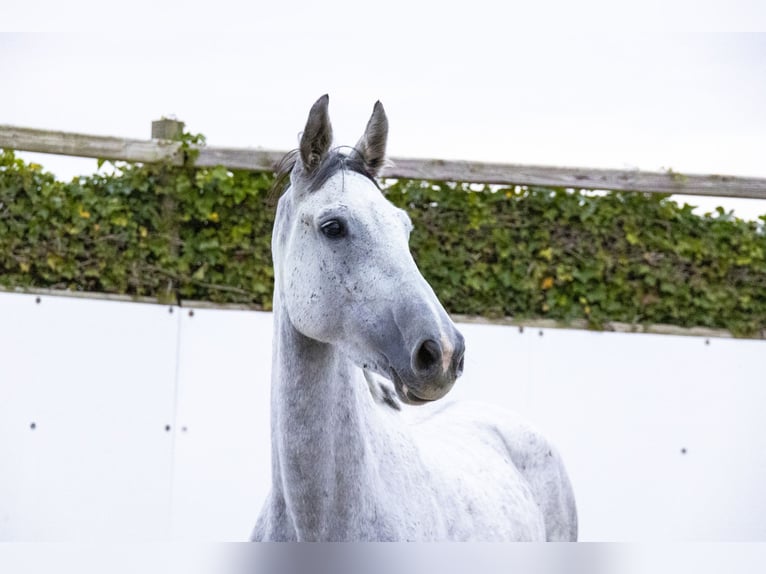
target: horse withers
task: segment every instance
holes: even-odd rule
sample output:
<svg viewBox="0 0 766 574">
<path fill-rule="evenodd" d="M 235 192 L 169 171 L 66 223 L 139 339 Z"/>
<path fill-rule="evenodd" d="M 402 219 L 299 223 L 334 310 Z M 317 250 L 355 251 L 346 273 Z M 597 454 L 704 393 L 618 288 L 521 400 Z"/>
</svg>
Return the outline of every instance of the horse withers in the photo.
<svg viewBox="0 0 766 574">
<path fill-rule="evenodd" d="M 445 540 L 513 541 L 518 540 L 576 540 L 577 522 L 574 496 L 561 459 L 545 438 L 508 412 L 478 404 L 441 402 L 463 370 L 465 341 L 415 264 L 407 245 L 412 227 L 409 216 L 386 200 L 375 179 L 384 164 L 388 123 L 382 104 L 376 103 L 364 134 L 354 148 L 332 148 L 332 130 L 328 113 L 328 96 L 322 96 L 312 107 L 297 151 L 289 153 L 279 169 L 289 183 L 279 201 L 272 240 L 275 281 L 271 403 L 272 487 L 252 534 L 254 540 L 314 541 Z"/>
</svg>

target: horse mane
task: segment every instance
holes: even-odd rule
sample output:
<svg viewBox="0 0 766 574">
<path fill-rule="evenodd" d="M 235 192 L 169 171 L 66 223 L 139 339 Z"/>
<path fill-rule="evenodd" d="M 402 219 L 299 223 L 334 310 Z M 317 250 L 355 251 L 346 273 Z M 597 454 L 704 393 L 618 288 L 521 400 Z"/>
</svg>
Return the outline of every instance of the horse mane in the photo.
<svg viewBox="0 0 766 574">
<path fill-rule="evenodd" d="M 366 177 L 380 189 L 377 181 L 367 170 L 362 154 L 358 149 L 347 146 L 341 146 L 332 149 L 327 153 L 318 167 L 310 174 L 304 178 L 309 192 L 314 192 L 323 186 L 329 178 L 339 171 L 346 170 L 358 173 Z M 300 162 L 300 149 L 294 149 L 285 154 L 276 167 L 274 181 L 271 187 L 270 194 L 272 198 L 279 198 L 289 187 L 290 176 L 294 169 Z M 341 153 L 342 149 L 351 149 L 350 153 Z"/>
</svg>

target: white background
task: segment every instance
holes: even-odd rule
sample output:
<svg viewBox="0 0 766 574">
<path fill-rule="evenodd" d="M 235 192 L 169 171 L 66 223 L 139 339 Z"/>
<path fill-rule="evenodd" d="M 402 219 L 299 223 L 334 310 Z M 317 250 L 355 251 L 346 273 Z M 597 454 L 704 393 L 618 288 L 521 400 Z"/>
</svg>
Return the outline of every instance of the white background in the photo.
<svg viewBox="0 0 766 574">
<path fill-rule="evenodd" d="M 269 486 L 269 390 L 271 314 L 246 311 L 199 309 L 47 296 L 0 293 L 0 541 L 214 541 L 247 539 Z M 625 334 L 461 324 L 467 343 L 466 373 L 449 396 L 450 400 L 475 400 L 500 404 L 520 412 L 553 440 L 565 458 L 578 501 L 582 541 L 766 541 L 766 417 L 765 341 Z"/>
</svg>

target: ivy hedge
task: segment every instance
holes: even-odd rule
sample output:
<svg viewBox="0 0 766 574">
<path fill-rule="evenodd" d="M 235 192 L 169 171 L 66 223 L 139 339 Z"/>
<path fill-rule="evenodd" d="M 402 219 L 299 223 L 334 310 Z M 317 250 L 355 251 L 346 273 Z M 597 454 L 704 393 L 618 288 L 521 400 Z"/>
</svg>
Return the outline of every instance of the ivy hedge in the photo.
<svg viewBox="0 0 766 574">
<path fill-rule="evenodd" d="M 413 218 L 412 251 L 423 273 L 450 312 L 495 317 L 585 319 L 596 329 L 611 321 L 644 324 L 659 323 L 727 329 L 741 336 L 766 331 L 766 215 L 760 223 L 743 221 L 719 208 L 714 214 L 699 215 L 663 195 L 517 186 L 505 187 L 401 180 L 384 182 L 385 193 L 392 202 L 406 209 Z M 275 205 L 270 193 L 274 176 L 216 168 L 194 169 L 191 144 L 203 143 L 201 136 L 186 136 L 185 147 L 191 159 L 184 167 L 115 163 L 113 170 L 62 182 L 36 164 L 24 162 L 9 150 L 0 151 L 0 286 L 7 288 L 50 288 L 156 297 L 163 301 L 192 300 L 246 304 L 270 309 L 273 279 L 269 244 Z"/>
</svg>

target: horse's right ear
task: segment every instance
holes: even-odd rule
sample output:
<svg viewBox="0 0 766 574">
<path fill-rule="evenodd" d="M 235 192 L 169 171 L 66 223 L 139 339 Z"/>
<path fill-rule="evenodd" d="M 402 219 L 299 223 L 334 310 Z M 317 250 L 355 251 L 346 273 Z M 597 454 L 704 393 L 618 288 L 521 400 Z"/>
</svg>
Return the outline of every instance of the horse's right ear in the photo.
<svg viewBox="0 0 766 574">
<path fill-rule="evenodd" d="M 329 118 L 328 109 L 329 97 L 326 93 L 316 101 L 310 110 L 307 122 L 300 141 L 300 156 L 304 169 L 309 173 L 317 168 L 328 151 L 332 142 L 332 129 Z"/>
</svg>

